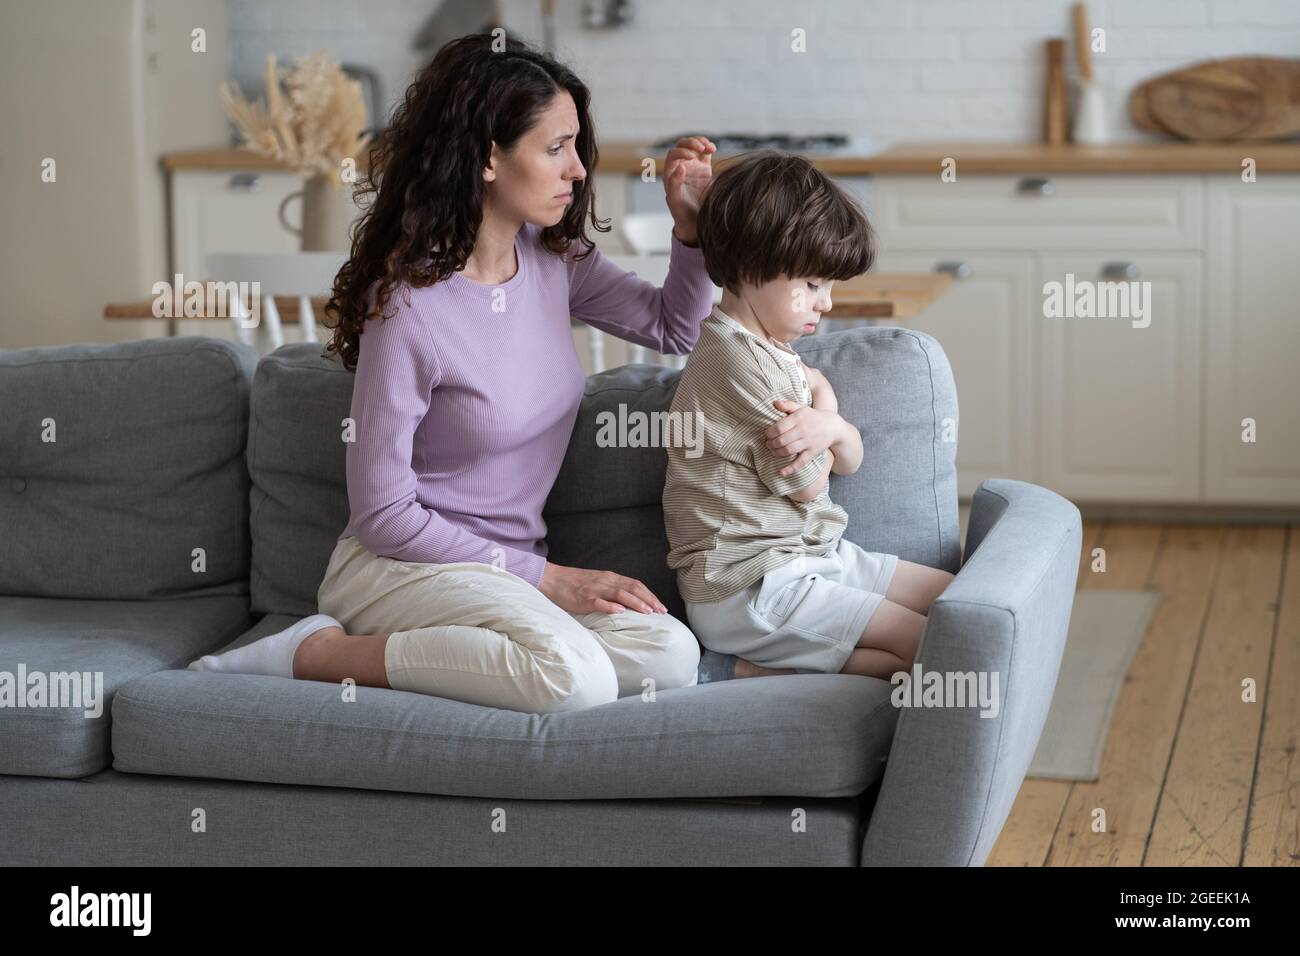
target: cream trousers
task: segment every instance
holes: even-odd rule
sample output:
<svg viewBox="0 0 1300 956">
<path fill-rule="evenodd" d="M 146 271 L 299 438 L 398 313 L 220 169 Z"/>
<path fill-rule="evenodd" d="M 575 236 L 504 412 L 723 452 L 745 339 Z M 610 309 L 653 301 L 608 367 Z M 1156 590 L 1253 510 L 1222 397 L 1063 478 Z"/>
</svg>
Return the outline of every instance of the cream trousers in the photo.
<svg viewBox="0 0 1300 956">
<path fill-rule="evenodd" d="M 385 646 L 385 670 L 390 687 L 519 712 L 544 713 L 578 710 L 643 692 L 695 685 L 701 649 L 691 629 L 670 614 L 647 614 L 631 609 L 613 614 L 596 612 L 573 616 L 518 576 L 483 562 L 436 564 L 407 563 L 369 553 L 353 535 L 337 542 L 318 592 L 318 612 L 335 617 L 349 634 L 391 634 Z"/>
</svg>

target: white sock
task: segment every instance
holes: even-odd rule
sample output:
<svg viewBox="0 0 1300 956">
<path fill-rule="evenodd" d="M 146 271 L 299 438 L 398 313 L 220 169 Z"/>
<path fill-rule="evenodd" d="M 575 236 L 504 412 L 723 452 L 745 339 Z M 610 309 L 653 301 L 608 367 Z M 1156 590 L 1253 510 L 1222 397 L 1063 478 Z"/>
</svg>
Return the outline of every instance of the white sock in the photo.
<svg viewBox="0 0 1300 956">
<path fill-rule="evenodd" d="M 326 627 L 342 627 L 337 620 L 327 615 L 317 614 L 301 620 L 290 627 L 223 654 L 204 656 L 188 665 L 190 670 L 286 677 L 293 678 L 293 658 L 298 647 L 308 636 Z"/>
</svg>

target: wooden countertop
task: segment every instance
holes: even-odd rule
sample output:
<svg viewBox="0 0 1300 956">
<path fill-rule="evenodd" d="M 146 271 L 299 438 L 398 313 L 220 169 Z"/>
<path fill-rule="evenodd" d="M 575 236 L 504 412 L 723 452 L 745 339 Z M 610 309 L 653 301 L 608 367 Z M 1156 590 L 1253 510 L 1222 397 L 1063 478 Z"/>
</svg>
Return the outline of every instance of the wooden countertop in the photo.
<svg viewBox="0 0 1300 956">
<path fill-rule="evenodd" d="M 938 174 L 943 158 L 956 158 L 959 173 L 1186 173 L 1219 172 L 1240 175 L 1242 158 L 1254 157 L 1260 172 L 1300 172 L 1300 139 L 1278 142 L 1191 143 L 1170 141 L 1052 146 L 1035 142 L 919 142 L 895 144 L 874 155 L 808 156 L 819 169 L 831 175 Z M 241 148 L 217 148 L 168 153 L 160 160 L 165 170 L 289 170 L 286 165 Z M 598 172 L 640 174 L 644 157 L 654 157 L 658 174 L 662 172 L 666 149 L 654 150 L 638 142 L 617 140 L 602 143 Z M 358 159 L 358 170 L 369 168 L 365 151 Z M 714 160 L 720 164 L 730 157 L 719 153 Z"/>
<path fill-rule="evenodd" d="M 832 292 L 833 309 L 825 315 L 832 319 L 860 318 L 881 319 L 903 319 L 917 314 L 930 304 L 947 293 L 952 283 L 951 275 L 936 273 L 869 273 L 851 280 L 836 283 Z M 103 318 L 113 320 L 154 319 L 151 298 L 110 304 L 104 306 Z M 297 323 L 299 315 L 298 297 L 277 295 L 275 301 L 282 323 Z M 313 312 L 318 320 L 324 315 L 326 296 L 313 296 L 311 300 Z M 205 316 L 179 316 L 184 320 L 210 320 L 228 322 L 229 316 Z"/>
<path fill-rule="evenodd" d="M 1223 172 L 1240 175 L 1242 158 L 1253 157 L 1260 171 L 1300 172 L 1300 140 L 1280 142 L 1199 143 L 1157 142 L 1051 146 L 1035 142 L 933 142 L 897 143 L 874 155 L 856 156 L 807 155 L 816 167 L 829 175 L 938 174 L 946 157 L 956 159 L 958 173 L 1133 173 Z M 653 156 L 660 173 L 667 150 L 654 150 L 635 143 L 612 141 L 601 145 L 600 171 L 639 174 L 644 157 Z M 715 163 L 722 164 L 729 156 L 717 153 Z"/>
<path fill-rule="evenodd" d="M 162 156 L 159 164 L 168 172 L 179 170 L 231 171 L 292 171 L 292 166 L 249 150 L 235 147 L 215 147 L 169 153 Z M 358 169 L 368 168 L 367 152 L 363 151 L 358 160 Z"/>
</svg>

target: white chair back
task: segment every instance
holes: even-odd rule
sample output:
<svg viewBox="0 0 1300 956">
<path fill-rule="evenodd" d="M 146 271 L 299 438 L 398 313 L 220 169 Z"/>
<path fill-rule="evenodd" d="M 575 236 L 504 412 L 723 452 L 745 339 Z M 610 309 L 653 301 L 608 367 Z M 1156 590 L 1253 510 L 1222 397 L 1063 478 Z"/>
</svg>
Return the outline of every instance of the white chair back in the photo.
<svg viewBox="0 0 1300 956">
<path fill-rule="evenodd" d="M 284 344 L 283 330 L 274 296 L 296 296 L 299 300 L 299 324 L 303 341 L 319 341 L 310 297 L 330 294 L 337 273 L 347 259 L 347 253 L 339 251 L 324 252 L 274 253 L 209 253 L 206 257 L 207 278 L 214 281 L 258 283 L 261 316 L 255 321 L 241 309 L 233 309 L 231 319 L 235 338 L 256 348 L 264 355 Z"/>
<path fill-rule="evenodd" d="M 623 240 L 635 255 L 667 255 L 671 250 L 671 237 L 673 225 L 673 219 L 670 213 L 630 213 L 623 216 L 620 225 Z"/>
<path fill-rule="evenodd" d="M 669 257 L 665 248 L 665 254 L 619 255 L 606 255 L 607 259 L 627 271 L 634 273 L 640 278 L 662 287 L 669 270 Z M 674 356 L 655 353 L 643 346 L 631 344 L 628 349 L 628 363 L 653 362 L 667 367 L 680 369 L 685 366 L 686 356 Z M 721 290 L 715 286 L 713 292 L 713 302 L 718 302 L 721 298 Z M 597 350 L 593 342 L 592 348 L 593 357 Z M 667 217 L 671 229 L 671 215 Z M 604 367 L 595 369 L 601 371 Z"/>
</svg>

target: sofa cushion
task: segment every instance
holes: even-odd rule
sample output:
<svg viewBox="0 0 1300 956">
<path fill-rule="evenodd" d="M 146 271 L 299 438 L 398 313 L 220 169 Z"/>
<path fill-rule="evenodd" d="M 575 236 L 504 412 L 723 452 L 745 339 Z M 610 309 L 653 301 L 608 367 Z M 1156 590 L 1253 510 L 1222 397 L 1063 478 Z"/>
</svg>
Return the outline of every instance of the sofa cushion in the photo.
<svg viewBox="0 0 1300 956">
<path fill-rule="evenodd" d="M 512 799 L 576 799 L 765 796 L 843 797 L 857 795 L 880 778 L 897 720 L 888 682 L 851 675 L 790 675 L 773 679 L 745 679 L 663 691 L 650 703 L 638 695 L 576 712 L 533 715 L 389 689 L 356 687 L 354 701 L 344 700 L 344 689 L 333 683 L 176 670 L 150 674 L 124 685 L 113 701 L 113 768 L 122 772 Z M 262 621 L 236 645 L 286 627 L 291 618 L 274 615 Z"/>
<path fill-rule="evenodd" d="M 845 537 L 863 547 L 954 572 L 961 565 L 954 441 L 944 441 L 946 423 L 958 424 L 957 396 L 951 368 L 937 340 L 921 332 L 898 327 L 861 327 L 798 339 L 794 348 L 834 384 L 842 415 L 859 426 L 867 454 L 854 476 L 831 476 L 830 495 L 850 515 Z M 283 346 L 261 362 L 252 388 L 249 463 L 252 480 L 252 604 L 254 612 L 303 616 L 315 612 L 317 591 L 335 542 L 348 519 L 342 422 L 350 413 L 353 377 L 312 342 Z M 624 366 L 589 377 L 568 449 L 544 509 L 549 559 L 561 564 L 611 570 L 640 579 L 683 621 L 685 610 L 666 560 L 668 548 L 661 506 L 667 458 L 664 448 L 598 442 L 602 425 L 636 413 L 667 412 L 681 372 L 666 367 L 640 364 Z"/>
<path fill-rule="evenodd" d="M 334 359 L 326 356 L 320 343 L 292 343 L 279 348 L 259 362 L 252 386 L 247 457 L 251 486 L 251 556 L 250 599 L 254 614 L 281 613 L 302 617 L 316 612 L 316 596 L 337 538 L 349 520 L 345 470 L 344 419 L 350 415 L 353 375 Z"/>
<path fill-rule="evenodd" d="M 665 800 L 523 801 L 125 774 L 109 768 L 77 782 L 0 775 L 0 839 L 5 867 L 158 867 L 162 866 L 305 867 L 626 866 L 858 866 L 869 801 L 865 798 L 816 799 L 784 797 Z M 210 824 L 201 837 L 191 833 L 191 812 L 201 806 Z M 504 811 L 509 816 L 506 830 L 489 830 L 483 823 Z M 806 827 L 795 833 L 790 822 L 797 809 Z"/>
<path fill-rule="evenodd" d="M 0 557 L 0 595 L 119 600 L 246 594 L 248 587 L 248 480 L 245 457 L 250 382 L 258 353 L 248 346 L 199 335 L 98 345 L 74 345 L 0 351 Z"/>
<path fill-rule="evenodd" d="M 225 645 L 250 625 L 245 595 L 148 601 L 107 601 L 0 596 L 0 774 L 79 778 L 106 768 L 111 760 L 109 724 L 112 697 L 125 682 L 147 673 L 185 666 L 192 660 Z M 38 701 L 31 695 L 40 683 L 50 689 L 43 706 L 28 706 Z"/>
</svg>

